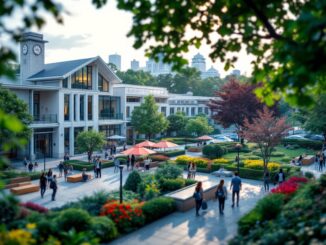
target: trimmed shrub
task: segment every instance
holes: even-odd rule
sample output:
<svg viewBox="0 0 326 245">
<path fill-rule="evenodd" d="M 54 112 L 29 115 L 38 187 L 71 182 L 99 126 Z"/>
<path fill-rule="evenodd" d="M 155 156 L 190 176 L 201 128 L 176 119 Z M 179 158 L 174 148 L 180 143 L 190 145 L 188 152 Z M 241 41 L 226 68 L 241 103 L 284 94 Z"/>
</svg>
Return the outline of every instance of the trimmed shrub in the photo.
<svg viewBox="0 0 326 245">
<path fill-rule="evenodd" d="M 112 220 L 104 216 L 100 216 L 102 217 L 93 217 L 91 221 L 91 230 L 94 235 L 98 238 L 99 238 L 101 242 L 108 242 L 112 240 L 118 236 L 117 228 Z"/>
<path fill-rule="evenodd" d="M 218 164 L 227 164 L 231 163 L 230 160 L 223 158 L 218 158 L 213 160 L 213 164 L 217 163 Z"/>
<path fill-rule="evenodd" d="M 197 183 L 197 181 L 193 179 L 185 179 L 185 186 L 193 185 L 193 184 Z"/>
<path fill-rule="evenodd" d="M 313 179 L 314 178 L 314 174 L 311 172 L 306 172 L 305 171 L 304 176 L 309 179 Z"/>
<path fill-rule="evenodd" d="M 59 215 L 55 220 L 57 225 L 60 230 L 67 231 L 73 229 L 78 232 L 87 230 L 90 228 L 91 220 L 91 216 L 85 210 L 79 209 L 72 208 L 61 211 Z"/>
<path fill-rule="evenodd" d="M 155 175 L 156 179 L 159 180 L 163 178 L 168 179 L 175 179 L 182 176 L 182 174 L 183 170 L 177 166 L 175 165 L 168 164 L 164 164 L 162 167 L 157 169 Z"/>
<path fill-rule="evenodd" d="M 185 154 L 185 150 L 174 150 L 170 151 L 162 152 L 159 153 L 168 157 L 173 157 L 181 155 L 184 155 Z"/>
<path fill-rule="evenodd" d="M 148 223 L 156 220 L 162 217 L 174 212 L 176 209 L 176 205 L 174 199 L 167 197 L 158 197 L 146 202 L 145 203 L 142 207 L 143 213 L 144 214 L 146 223 Z"/>
<path fill-rule="evenodd" d="M 281 141 L 283 145 L 295 145 L 299 146 L 303 148 L 309 148 L 315 150 L 321 150 L 322 148 L 323 142 L 319 141 L 306 140 L 294 139 L 282 139 L 282 141 Z"/>
<path fill-rule="evenodd" d="M 202 150 L 204 156 L 205 156 L 211 159 L 216 158 L 220 158 L 227 152 L 226 148 L 223 147 L 218 144 L 211 144 L 204 146 Z"/>
<path fill-rule="evenodd" d="M 129 175 L 124 186 L 124 189 L 127 190 L 134 191 L 132 192 L 137 192 L 137 188 L 138 186 L 142 181 L 140 174 L 139 175 L 138 171 L 132 171 Z"/>
<path fill-rule="evenodd" d="M 169 160 L 169 157 L 168 156 L 157 154 L 159 155 L 151 155 L 150 158 L 152 161 L 165 161 Z"/>
<path fill-rule="evenodd" d="M 10 223 L 17 218 L 18 214 L 20 209 L 18 205 L 19 201 L 18 200 L 15 196 L 11 195 L 2 196 L 4 195 L 2 195 L 0 199 L 0 223 L 3 224 L 8 224 Z"/>
<path fill-rule="evenodd" d="M 10 181 L 12 178 L 21 177 L 26 177 L 26 176 L 31 178 L 31 180 L 34 180 L 39 179 L 39 178 L 41 174 L 40 172 L 31 172 L 33 173 L 25 172 L 19 172 L 11 170 L 7 170 L 5 171 L 1 171 L 0 173 L 0 177 L 2 181 L 6 184 L 10 183 Z"/>
<path fill-rule="evenodd" d="M 256 169 L 263 170 L 264 168 L 263 160 L 244 160 L 244 167 L 247 168 L 252 169 Z M 269 170 L 270 171 L 274 171 L 278 170 L 281 166 L 279 163 L 271 162 L 269 162 L 267 166 L 267 167 Z"/>
<path fill-rule="evenodd" d="M 160 195 L 160 190 L 158 189 L 158 185 L 156 181 L 154 181 L 148 184 L 146 184 L 144 192 L 144 196 L 145 200 L 149 200 L 154 198 Z"/>
<path fill-rule="evenodd" d="M 261 216 L 262 220 L 268 220 L 276 218 L 282 209 L 284 202 L 284 198 L 285 198 L 283 194 L 269 194 L 264 198 L 259 201 L 256 207 L 258 212 L 262 215 Z"/>
<path fill-rule="evenodd" d="M 162 192 L 174 191 L 175 190 L 183 188 L 185 185 L 185 180 L 182 178 L 170 179 L 166 179 L 164 178 L 160 180 L 160 188 Z"/>
<path fill-rule="evenodd" d="M 261 214 L 256 210 L 258 209 L 254 209 L 248 213 L 241 218 L 240 219 L 238 223 L 238 232 L 243 235 L 247 234 L 251 231 L 250 230 L 255 228 L 258 223 L 261 219 Z"/>
</svg>

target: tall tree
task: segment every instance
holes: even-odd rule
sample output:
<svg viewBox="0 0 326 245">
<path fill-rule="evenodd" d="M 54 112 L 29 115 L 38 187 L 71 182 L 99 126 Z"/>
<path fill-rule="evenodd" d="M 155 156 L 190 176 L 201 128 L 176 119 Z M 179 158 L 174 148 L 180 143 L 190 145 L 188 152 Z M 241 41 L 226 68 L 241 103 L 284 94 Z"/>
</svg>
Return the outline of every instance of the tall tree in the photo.
<svg viewBox="0 0 326 245">
<path fill-rule="evenodd" d="M 172 114 L 167 117 L 168 122 L 169 120 L 169 124 L 168 131 L 169 133 L 176 132 L 177 135 L 180 135 L 185 132 L 184 131 L 187 121 L 187 119 L 184 113 L 179 111 L 175 114 Z"/>
<path fill-rule="evenodd" d="M 30 131 L 29 125 L 32 121 L 32 117 L 29 113 L 27 104 L 22 100 L 18 98 L 16 94 L 0 86 L 0 102 L 1 108 L 3 112 L 9 115 L 13 115 L 22 123 L 22 127 L 19 133 L 10 131 L 2 130 L 1 133 L 1 138 L 0 145 L 10 139 L 18 137 L 25 142 L 27 142 L 31 134 L 31 129 Z"/>
<path fill-rule="evenodd" d="M 105 143 L 105 138 L 103 134 L 99 132 L 92 130 L 90 131 L 85 131 L 81 132 L 78 134 L 76 139 L 77 147 L 80 151 L 81 152 L 87 152 L 88 156 L 88 160 L 90 161 L 93 153 L 95 151 L 102 150 L 102 148 Z"/>
<path fill-rule="evenodd" d="M 269 0 L 262 1 L 244 0 L 229 1 L 225 0 L 213 1 L 195 1 L 191 0 L 179 1 L 130 1 L 118 0 L 118 8 L 131 12 L 133 16 L 133 26 L 128 35 L 135 38 L 134 47 L 139 48 L 143 46 L 147 47 L 146 51 L 156 58 L 160 54 L 164 54 L 163 62 L 174 63 L 176 68 L 184 67 L 187 61 L 182 54 L 188 51 L 191 46 L 199 47 L 204 43 L 210 45 L 211 49 L 210 57 L 214 60 L 218 59 L 225 63 L 226 70 L 236 63 L 240 49 L 245 49 L 246 53 L 253 57 L 252 65 L 255 81 L 263 82 L 263 86 L 258 88 L 260 96 L 270 104 L 276 97 L 275 92 L 286 96 L 289 101 L 303 105 L 312 100 L 321 91 L 326 91 L 326 64 L 320 61 L 326 57 L 325 21 L 326 11 L 326 1 L 322 0 L 307 1 Z"/>
<path fill-rule="evenodd" d="M 283 137 L 286 135 L 289 128 L 289 124 L 287 126 L 285 117 L 281 118 L 278 118 L 274 116 L 272 111 L 264 107 L 263 111 L 259 111 L 257 118 L 252 119 L 252 123 L 246 118 L 244 121 L 244 128 L 243 132 L 244 138 L 251 142 L 257 143 L 262 155 L 264 166 L 265 172 L 267 169 L 268 163 L 272 152 L 276 145 L 278 145 Z"/>
<path fill-rule="evenodd" d="M 187 122 L 185 129 L 186 133 L 189 135 L 199 136 L 211 133 L 214 130 L 212 126 L 210 126 L 206 117 L 201 116 L 197 116 L 197 117 L 189 119 Z"/>
<path fill-rule="evenodd" d="M 125 72 L 121 71 L 117 71 L 116 75 L 124 82 L 122 83 L 139 85 L 155 86 L 157 83 L 157 79 L 148 72 L 142 71 L 135 71 L 130 69 Z"/>
<path fill-rule="evenodd" d="M 158 106 L 155 102 L 155 98 L 151 95 L 147 95 L 149 96 L 144 97 L 144 102 L 138 107 L 133 110 L 131 120 L 131 124 L 140 134 L 145 134 L 148 139 L 151 139 L 151 137 L 158 133 L 164 132 L 168 127 L 168 121 L 162 113 L 158 111 Z"/>
<path fill-rule="evenodd" d="M 323 134 L 325 143 L 326 141 L 326 94 L 322 94 L 319 98 L 316 104 L 310 109 L 306 115 L 307 122 L 306 120 L 305 124 L 305 128 L 310 131 L 316 133 L 320 134 L 319 133 Z"/>
<path fill-rule="evenodd" d="M 213 119 L 226 128 L 234 125 L 237 129 L 239 134 L 242 126 L 246 117 L 251 123 L 253 118 L 257 116 L 258 111 L 262 110 L 263 105 L 256 97 L 253 92 L 256 86 L 245 83 L 241 83 L 234 78 L 231 78 L 227 83 L 222 86 L 221 90 L 216 92 L 216 96 L 217 98 L 210 101 L 209 106 L 213 113 Z"/>
</svg>

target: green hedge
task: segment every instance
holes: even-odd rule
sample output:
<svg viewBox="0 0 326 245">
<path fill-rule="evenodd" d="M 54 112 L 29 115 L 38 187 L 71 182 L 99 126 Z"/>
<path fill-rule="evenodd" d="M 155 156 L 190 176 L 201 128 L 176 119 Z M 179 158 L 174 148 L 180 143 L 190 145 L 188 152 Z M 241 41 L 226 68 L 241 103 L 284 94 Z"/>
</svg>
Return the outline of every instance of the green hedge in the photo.
<svg viewBox="0 0 326 245">
<path fill-rule="evenodd" d="M 183 155 L 185 154 L 185 150 L 171 150 L 173 151 L 160 152 L 160 154 L 170 157 L 174 157 L 176 156 Z"/>
<path fill-rule="evenodd" d="M 205 146 L 204 146 L 202 150 L 204 156 L 209 158 L 212 159 L 216 158 L 220 158 L 225 154 L 227 153 L 227 149 L 224 147 L 218 144 L 210 144 Z"/>
<path fill-rule="evenodd" d="M 31 180 L 35 180 L 40 178 L 41 172 L 30 172 L 32 173 L 26 172 L 20 172 L 9 170 L 8 171 L 4 171 L 0 172 L 0 177 L 2 181 L 6 184 L 8 184 L 12 178 L 21 177 L 25 177 L 27 176 L 31 178 Z"/>
<path fill-rule="evenodd" d="M 144 213 L 146 223 L 148 223 L 156 220 L 162 217 L 174 212 L 176 209 L 176 204 L 174 200 L 174 199 L 167 197 L 158 197 L 144 203 L 142 207 L 143 215 Z"/>
<path fill-rule="evenodd" d="M 282 141 L 281 141 L 283 145 L 295 145 L 299 146 L 303 148 L 309 148 L 315 150 L 321 150 L 322 148 L 323 142 L 319 141 L 306 140 L 294 139 L 282 139 Z"/>
<path fill-rule="evenodd" d="M 84 161 L 76 160 L 68 160 L 70 161 L 65 161 L 64 164 L 67 164 L 72 165 L 74 170 L 78 170 L 81 171 L 85 168 L 88 171 L 90 171 L 94 169 L 94 165 L 95 164 Z M 102 168 L 106 168 L 114 166 L 114 165 L 113 161 L 109 160 L 110 161 L 102 161 Z"/>
</svg>

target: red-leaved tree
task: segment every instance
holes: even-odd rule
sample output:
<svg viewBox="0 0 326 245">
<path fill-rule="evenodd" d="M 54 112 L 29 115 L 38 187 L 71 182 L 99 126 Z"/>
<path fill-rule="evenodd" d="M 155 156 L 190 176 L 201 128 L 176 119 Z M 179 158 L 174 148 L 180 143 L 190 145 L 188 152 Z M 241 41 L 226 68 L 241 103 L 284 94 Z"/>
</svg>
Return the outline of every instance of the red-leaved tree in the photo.
<svg viewBox="0 0 326 245">
<path fill-rule="evenodd" d="M 208 105 L 213 113 L 212 117 L 216 122 L 220 124 L 225 128 L 229 127 L 233 124 L 236 128 L 239 135 L 241 127 L 243 127 L 245 118 L 247 118 L 251 123 L 253 118 L 257 117 L 257 112 L 262 110 L 264 106 L 255 96 L 254 91 L 258 85 L 254 85 L 246 83 L 241 83 L 234 78 L 230 78 L 230 79 L 227 83 L 223 85 L 219 91 L 215 92 L 217 99 L 212 99 Z"/>
<path fill-rule="evenodd" d="M 244 127 L 243 134 L 244 138 L 251 142 L 257 143 L 258 146 L 261 152 L 264 164 L 264 170 L 266 171 L 269 160 L 272 152 L 275 146 L 279 144 L 282 138 L 286 135 L 288 130 L 289 130 L 290 126 L 286 124 L 286 118 L 279 118 L 275 117 L 271 111 L 266 107 L 264 107 L 263 110 L 258 112 L 258 116 L 252 120 L 252 123 L 247 119 L 244 120 Z"/>
</svg>

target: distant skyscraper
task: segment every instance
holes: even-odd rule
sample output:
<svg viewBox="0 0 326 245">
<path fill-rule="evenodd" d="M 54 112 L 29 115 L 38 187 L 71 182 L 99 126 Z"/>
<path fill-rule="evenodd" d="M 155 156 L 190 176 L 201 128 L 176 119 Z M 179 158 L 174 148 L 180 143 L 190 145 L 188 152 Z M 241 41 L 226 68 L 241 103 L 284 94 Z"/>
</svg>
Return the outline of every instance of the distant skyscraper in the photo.
<svg viewBox="0 0 326 245">
<path fill-rule="evenodd" d="M 201 73 L 201 77 L 203 78 L 214 77 L 220 77 L 220 75 L 217 69 L 213 68 L 213 66 L 205 72 L 203 73 Z"/>
<path fill-rule="evenodd" d="M 204 57 L 199 53 L 197 53 L 192 59 L 192 67 L 196 68 L 202 73 L 206 72 L 206 62 Z"/>
<path fill-rule="evenodd" d="M 241 71 L 237 69 L 233 69 L 235 70 L 231 70 L 233 71 L 229 74 L 235 76 L 240 76 L 241 75 Z"/>
<path fill-rule="evenodd" d="M 131 61 L 131 70 L 138 71 L 139 69 L 139 61 L 138 61 L 134 59 Z"/>
<path fill-rule="evenodd" d="M 116 69 L 121 70 L 121 56 L 117 54 L 112 54 L 114 55 L 109 55 L 109 63 L 115 64 L 114 65 L 118 68 Z"/>
<path fill-rule="evenodd" d="M 159 61 L 157 62 L 154 60 L 153 59 L 149 59 L 146 63 L 146 68 L 145 70 L 155 76 L 162 74 L 167 74 L 171 73 L 172 68 L 170 64 L 167 64 L 163 63 L 163 55 L 159 55 Z"/>
</svg>

